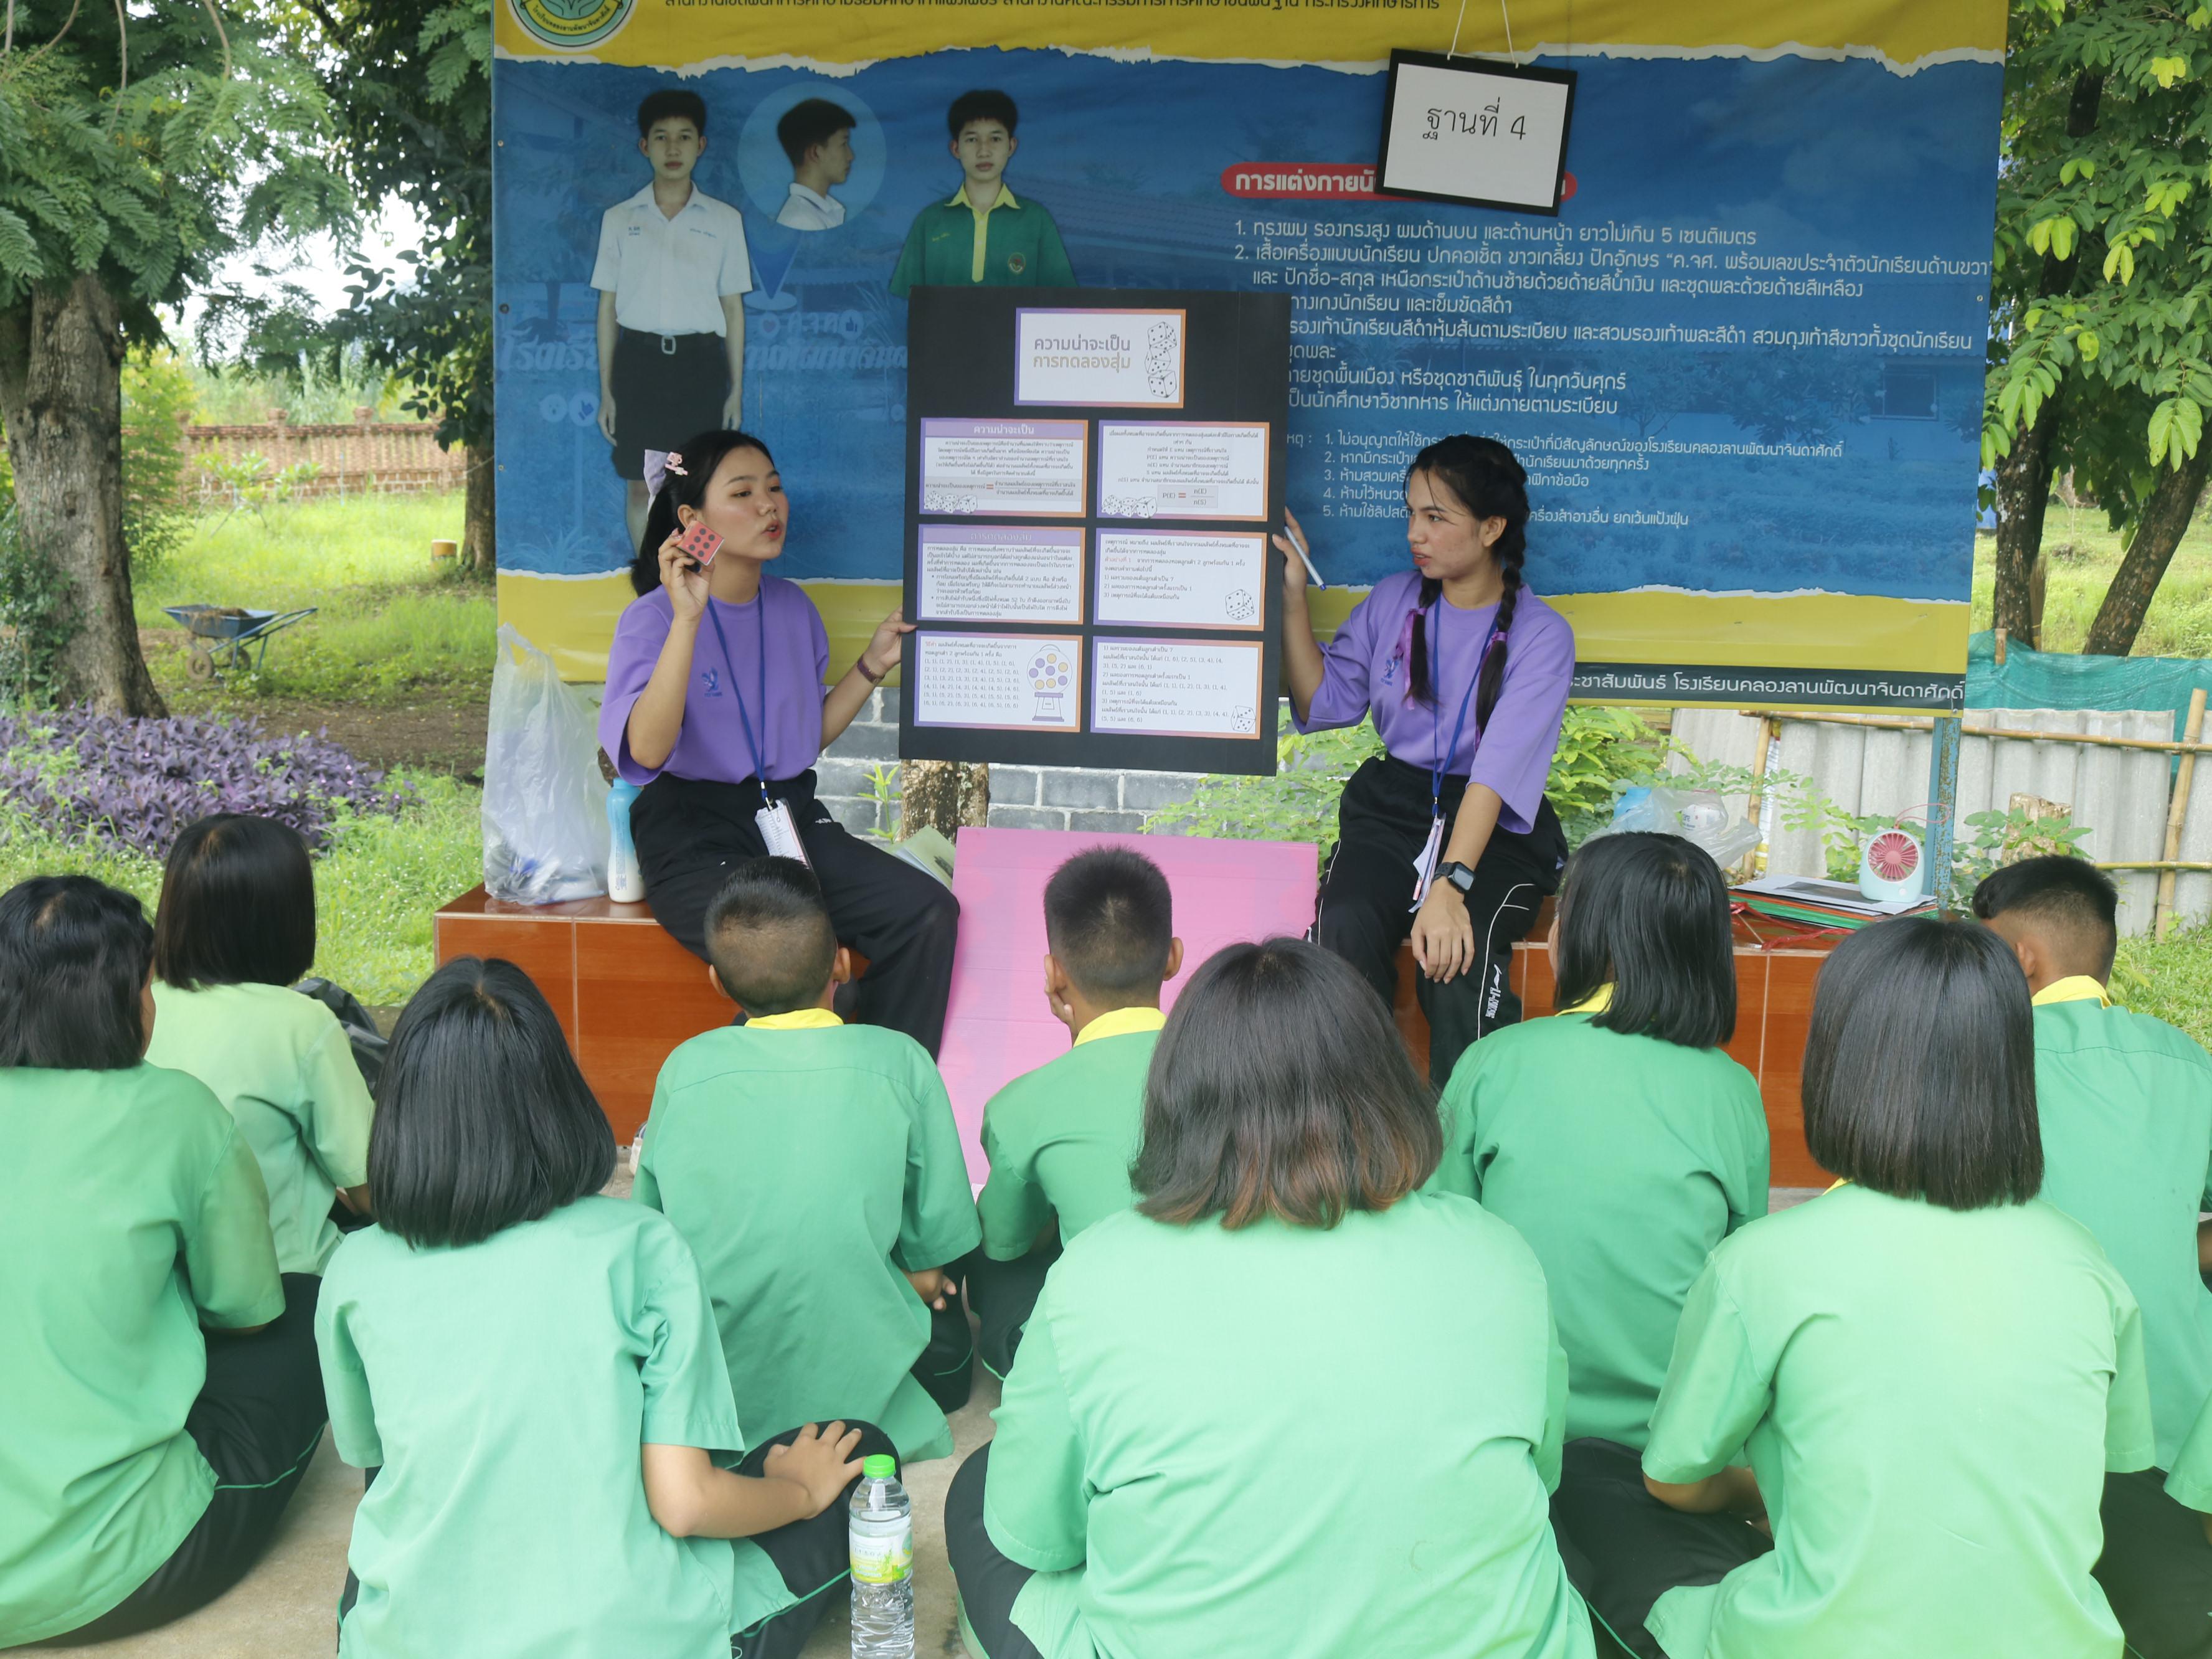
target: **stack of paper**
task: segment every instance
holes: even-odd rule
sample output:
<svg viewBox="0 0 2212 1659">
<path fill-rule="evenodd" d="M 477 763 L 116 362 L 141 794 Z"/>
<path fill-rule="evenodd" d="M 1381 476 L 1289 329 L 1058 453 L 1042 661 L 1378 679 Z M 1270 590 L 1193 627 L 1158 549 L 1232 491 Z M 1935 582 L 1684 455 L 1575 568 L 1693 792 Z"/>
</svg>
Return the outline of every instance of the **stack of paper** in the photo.
<svg viewBox="0 0 2212 1659">
<path fill-rule="evenodd" d="M 1771 876 L 1745 883 L 1734 890 L 1735 896 L 1759 914 L 1826 928 L 1855 929 L 1882 919 L 1934 909 L 1934 900 L 1925 897 L 1914 900 L 1870 900 L 1863 896 L 1855 884 L 1807 877 Z"/>
</svg>

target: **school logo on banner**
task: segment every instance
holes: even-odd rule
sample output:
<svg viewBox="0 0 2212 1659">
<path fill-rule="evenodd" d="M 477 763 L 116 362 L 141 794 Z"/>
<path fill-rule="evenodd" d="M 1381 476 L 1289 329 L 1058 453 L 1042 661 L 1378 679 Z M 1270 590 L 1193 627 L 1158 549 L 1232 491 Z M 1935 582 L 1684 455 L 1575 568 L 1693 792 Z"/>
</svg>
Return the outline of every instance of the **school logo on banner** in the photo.
<svg viewBox="0 0 2212 1659">
<path fill-rule="evenodd" d="M 623 27 L 635 9 L 637 0 L 510 0 L 511 9 L 519 22 L 537 40 L 556 49 L 579 50 L 603 41 Z"/>
</svg>

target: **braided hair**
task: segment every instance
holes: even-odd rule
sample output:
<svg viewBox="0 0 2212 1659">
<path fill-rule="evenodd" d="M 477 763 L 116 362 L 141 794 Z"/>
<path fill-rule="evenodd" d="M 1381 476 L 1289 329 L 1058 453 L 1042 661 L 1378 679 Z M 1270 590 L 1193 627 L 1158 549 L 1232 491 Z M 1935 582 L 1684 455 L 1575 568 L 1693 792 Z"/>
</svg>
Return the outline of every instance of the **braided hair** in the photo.
<svg viewBox="0 0 2212 1659">
<path fill-rule="evenodd" d="M 1490 643 L 1484 652 L 1475 693 L 1475 717 L 1478 731 L 1486 726 L 1499 696 L 1508 656 L 1508 639 L 1522 587 L 1528 512 L 1525 471 L 1505 444 L 1493 439 L 1462 434 L 1444 437 L 1420 450 L 1407 470 L 1407 483 L 1424 473 L 1478 520 L 1503 517 L 1506 526 L 1491 550 L 1499 565 L 1503 585 Z M 1416 702 L 1435 702 L 1425 619 L 1442 592 L 1441 580 L 1425 576 L 1420 583 L 1418 609 L 1413 616 L 1409 656 L 1409 690 Z"/>
<path fill-rule="evenodd" d="M 659 562 L 659 547 L 680 526 L 679 507 L 687 506 L 700 511 L 715 471 L 728 454 L 741 448 L 758 451 L 772 470 L 775 463 L 763 441 L 740 430 L 719 430 L 700 433 L 684 442 L 678 452 L 682 473 L 672 470 L 652 498 L 645 526 L 629 574 L 635 593 L 642 598 L 661 586 Z"/>
</svg>

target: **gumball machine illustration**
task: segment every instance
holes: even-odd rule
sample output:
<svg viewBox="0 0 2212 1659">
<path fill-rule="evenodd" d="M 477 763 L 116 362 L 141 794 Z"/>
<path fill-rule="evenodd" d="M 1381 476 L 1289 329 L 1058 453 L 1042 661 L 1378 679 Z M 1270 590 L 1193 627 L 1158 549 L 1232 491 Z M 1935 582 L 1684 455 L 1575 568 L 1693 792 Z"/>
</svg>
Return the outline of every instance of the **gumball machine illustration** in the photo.
<svg viewBox="0 0 2212 1659">
<path fill-rule="evenodd" d="M 1062 726 L 1067 722 L 1064 705 L 1073 678 L 1073 663 L 1057 646 L 1046 646 L 1034 656 L 1027 672 L 1032 685 L 1032 722 Z"/>
</svg>

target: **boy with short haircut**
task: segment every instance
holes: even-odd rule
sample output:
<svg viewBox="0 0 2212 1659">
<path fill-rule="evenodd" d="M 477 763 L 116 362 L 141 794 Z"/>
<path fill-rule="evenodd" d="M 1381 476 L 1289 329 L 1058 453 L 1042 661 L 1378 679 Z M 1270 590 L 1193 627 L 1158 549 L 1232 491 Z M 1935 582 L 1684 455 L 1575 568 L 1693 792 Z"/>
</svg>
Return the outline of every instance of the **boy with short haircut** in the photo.
<svg viewBox="0 0 2212 1659">
<path fill-rule="evenodd" d="M 2212 1551 L 2190 1516 L 2160 1490 L 2212 1391 L 2212 1294 L 2199 1274 L 2204 1235 L 2198 1212 L 2212 1205 L 2212 1057 L 2184 1033 L 2158 1019 L 2113 1006 L 2106 988 L 2116 952 L 2118 893 L 2111 879 L 2083 859 L 2053 854 L 1999 868 L 1974 890 L 1973 915 L 2010 945 L 2027 977 L 2034 1007 L 2037 1097 L 2045 1170 L 2040 1195 L 2089 1228 L 2140 1303 L 2158 1451 L 2158 1470 L 2108 1476 L 2105 1504 L 2106 1550 L 2097 1572 L 2134 1648 L 2148 1656 L 2212 1652 Z"/>
<path fill-rule="evenodd" d="M 849 111 L 827 99 L 810 98 L 793 105 L 777 122 L 776 137 L 793 167 L 793 179 L 786 203 L 777 215 L 777 223 L 791 229 L 811 232 L 833 228 L 844 223 L 846 205 L 830 194 L 832 188 L 848 181 L 854 161 L 851 137 L 856 121 Z"/>
<path fill-rule="evenodd" d="M 1163 983 L 1180 971 L 1183 945 L 1173 934 L 1171 890 L 1157 864 L 1133 850 L 1098 847 L 1062 863 L 1045 887 L 1044 903 L 1048 952 L 1044 960 L 1044 989 L 1050 1010 L 1073 1036 L 1070 1052 L 1008 1083 L 987 1104 L 981 1135 L 991 1172 L 978 1200 L 983 1248 L 969 1262 L 969 1291 L 981 1324 L 980 1355 L 996 1376 L 1006 1376 L 1049 1267 L 1063 1245 L 1093 1223 L 1130 1206 L 1129 1170 L 1141 1139 L 1145 1080 L 1164 1018 L 1159 1007 Z"/>
<path fill-rule="evenodd" d="M 750 258 L 740 211 L 696 188 L 693 172 L 707 148 L 708 111 L 702 97 L 689 88 L 668 88 L 648 94 L 637 107 L 638 149 L 653 172 L 648 185 L 605 211 L 591 284 L 599 293 L 596 337 L 599 377 L 599 426 L 613 447 L 614 469 L 627 483 L 625 522 L 633 548 L 642 533 L 650 495 L 644 482 L 644 451 L 676 448 L 702 431 L 741 425 L 744 338 L 743 299 L 751 286 Z"/>
<path fill-rule="evenodd" d="M 1077 283 L 1054 220 L 1035 199 L 1018 199 L 1004 180 L 1004 172 L 1017 149 L 1018 108 L 1006 93 L 977 88 L 960 94 L 948 108 L 949 151 L 963 167 L 963 185 L 948 200 L 927 205 L 915 216 L 889 286 L 891 293 L 904 298 L 916 285 L 1073 287 Z"/>
<path fill-rule="evenodd" d="M 634 1196 L 666 1215 L 692 1247 L 713 1303 L 741 1421 L 860 1419 L 878 1424 L 908 1461 L 949 1455 L 953 1445 L 943 1408 L 964 1402 L 970 1348 L 963 1314 L 943 1268 L 973 1249 L 980 1236 L 959 1138 L 942 1081 L 926 1050 L 902 1032 L 842 1023 L 830 1006 L 852 964 L 836 939 L 811 872 L 795 860 L 765 858 L 739 861 L 707 914 L 710 981 L 747 1016 L 747 1024 L 709 1031 L 680 1046 L 661 1069 L 641 1148 Z"/>
</svg>

